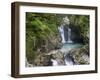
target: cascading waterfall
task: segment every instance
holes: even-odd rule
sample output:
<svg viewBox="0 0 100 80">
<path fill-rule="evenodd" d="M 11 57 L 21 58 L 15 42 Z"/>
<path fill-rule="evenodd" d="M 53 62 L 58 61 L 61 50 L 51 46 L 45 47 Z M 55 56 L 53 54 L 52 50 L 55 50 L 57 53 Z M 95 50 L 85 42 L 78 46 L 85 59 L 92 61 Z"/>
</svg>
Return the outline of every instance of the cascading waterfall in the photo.
<svg viewBox="0 0 100 80">
<path fill-rule="evenodd" d="M 68 65 L 66 66 L 70 65 L 74 65 L 74 62 L 72 61 L 72 57 L 69 56 L 69 54 L 66 54 L 64 57 L 65 65 Z"/>
<path fill-rule="evenodd" d="M 65 37 L 64 34 L 64 28 L 62 24 L 58 29 L 59 29 L 60 35 L 61 35 L 62 43 L 66 43 Z"/>
<path fill-rule="evenodd" d="M 68 28 L 68 38 L 67 43 L 72 43 L 71 36 L 71 30 L 72 29 Z"/>
<path fill-rule="evenodd" d="M 61 36 L 63 45 L 66 43 L 69 43 L 67 44 L 72 43 L 73 43 L 71 39 L 71 30 L 68 26 L 68 33 L 67 31 L 68 37 L 67 36 L 68 40 L 66 42 L 64 32 L 64 26 L 62 25 L 58 28 Z M 64 57 L 65 65 L 73 65 L 75 63 L 73 62 L 71 57 L 67 55 L 67 51 Z M 62 48 L 62 53 L 64 51 Z M 68 51 L 69 51 L 69 50 L 68 49 Z"/>
<path fill-rule="evenodd" d="M 51 59 L 51 60 L 53 64 L 52 65 L 54 66 L 58 66 L 58 62 L 54 59 Z"/>
<path fill-rule="evenodd" d="M 65 37 L 64 34 L 64 26 L 62 25 L 58 28 L 61 36 L 62 42 L 62 43 L 66 43 Z M 73 41 L 71 39 L 71 30 L 68 26 L 68 38 L 67 43 L 73 43 Z"/>
</svg>

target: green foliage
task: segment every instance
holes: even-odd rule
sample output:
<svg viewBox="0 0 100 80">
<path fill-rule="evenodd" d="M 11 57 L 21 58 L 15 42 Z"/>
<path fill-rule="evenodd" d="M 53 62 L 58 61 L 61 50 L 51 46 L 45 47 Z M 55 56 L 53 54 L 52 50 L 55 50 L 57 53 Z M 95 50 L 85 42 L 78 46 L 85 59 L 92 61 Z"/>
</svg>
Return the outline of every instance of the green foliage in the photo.
<svg viewBox="0 0 100 80">
<path fill-rule="evenodd" d="M 55 49 L 55 46 L 56 48 L 59 42 L 58 35 L 59 35 L 58 31 L 58 27 L 62 24 L 64 16 L 65 17 L 67 16 L 64 14 L 57 14 L 41 13 L 36 13 L 26 12 L 26 56 L 29 63 L 33 63 L 35 58 L 36 54 L 41 53 L 41 52 L 44 53 L 48 52 L 48 50 Z M 77 15 L 67 15 L 70 21 L 70 25 L 74 25 L 72 26 L 75 27 L 80 35 L 84 41 L 85 44 L 86 42 L 87 44 L 88 40 L 87 34 L 89 33 L 89 16 L 79 15 L 81 16 Z"/>
<path fill-rule="evenodd" d="M 31 43 L 33 43 L 32 39 L 28 40 L 27 39 L 26 46 L 26 53 L 27 59 L 29 63 L 33 64 L 36 53 L 33 51 L 33 44 Z"/>
<path fill-rule="evenodd" d="M 47 45 L 50 41 L 49 47 L 50 49 L 50 46 L 55 45 L 51 42 L 54 42 L 49 40 L 52 39 L 53 39 L 57 37 L 58 32 L 57 25 L 56 20 L 57 22 L 56 18 L 56 14 L 44 14 L 40 13 L 42 14 L 36 13 L 26 13 L 26 56 L 28 60 L 30 63 L 34 61 L 35 55 L 35 54 L 40 53 L 42 52 L 40 50 L 42 49 L 42 51 L 45 53 L 46 50 L 44 48 L 44 52 L 43 50 L 42 47 L 43 49 L 43 45 Z M 48 50 L 48 45 L 47 48 Z"/>
</svg>

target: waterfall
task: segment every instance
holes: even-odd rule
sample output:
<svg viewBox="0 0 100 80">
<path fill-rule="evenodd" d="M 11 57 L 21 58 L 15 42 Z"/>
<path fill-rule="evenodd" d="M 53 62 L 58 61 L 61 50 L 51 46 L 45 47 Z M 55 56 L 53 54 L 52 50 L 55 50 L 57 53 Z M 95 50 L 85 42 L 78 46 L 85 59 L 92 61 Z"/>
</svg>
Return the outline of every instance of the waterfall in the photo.
<svg viewBox="0 0 100 80">
<path fill-rule="evenodd" d="M 64 61 L 65 61 L 65 65 L 69 66 L 70 65 L 74 65 L 74 61 L 73 63 L 71 56 L 70 58 L 69 54 L 66 54 L 64 58 L 65 58 Z"/>
<path fill-rule="evenodd" d="M 64 26 L 62 25 L 58 28 L 61 36 L 62 42 L 62 43 L 66 43 L 65 37 L 64 34 Z M 73 41 L 71 39 L 71 30 L 68 26 L 68 33 L 67 31 L 68 37 L 67 43 L 73 43 Z"/>
<path fill-rule="evenodd" d="M 54 66 L 58 66 L 58 63 L 55 59 L 51 59 L 53 67 Z"/>
<path fill-rule="evenodd" d="M 59 29 L 60 35 L 61 35 L 62 43 L 66 43 L 65 37 L 64 34 L 64 28 L 62 24 L 58 29 Z"/>
<path fill-rule="evenodd" d="M 69 66 L 70 65 L 74 65 L 72 61 L 70 59 L 69 61 L 65 59 L 65 65 Z"/>
<path fill-rule="evenodd" d="M 58 31 L 59 30 L 62 41 L 60 41 L 64 44 L 63 45 L 66 43 L 74 43 L 73 42 L 71 39 L 71 28 L 68 27 L 66 31 L 67 35 L 67 42 L 65 39 L 64 30 L 65 32 L 64 27 L 64 25 L 60 25 L 62 26 L 58 27 Z M 64 59 L 65 65 L 69 66 L 70 65 L 74 65 L 74 63 L 71 57 L 66 53 L 64 56 Z M 67 53 L 71 48 L 68 48 L 64 49 L 62 47 L 61 52 L 65 53 L 67 49 Z M 56 60 L 52 60 L 53 64 L 53 66 L 58 65 Z M 68 45 L 70 44 L 66 44 Z"/>
<path fill-rule="evenodd" d="M 71 36 L 71 30 L 72 29 L 68 28 L 68 38 L 67 43 L 72 43 Z"/>
</svg>

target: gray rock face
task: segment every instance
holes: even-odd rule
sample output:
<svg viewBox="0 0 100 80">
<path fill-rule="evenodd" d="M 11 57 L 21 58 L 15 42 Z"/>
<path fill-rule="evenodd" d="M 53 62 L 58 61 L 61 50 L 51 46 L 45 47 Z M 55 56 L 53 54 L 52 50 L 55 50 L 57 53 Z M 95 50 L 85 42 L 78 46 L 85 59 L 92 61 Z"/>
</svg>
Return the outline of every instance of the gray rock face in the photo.
<svg viewBox="0 0 100 80">
<path fill-rule="evenodd" d="M 34 63 L 35 66 L 51 66 L 52 64 L 51 59 L 50 61 L 50 56 L 48 55 L 42 54 L 38 54 L 38 55 L 35 60 Z"/>
<path fill-rule="evenodd" d="M 74 49 L 70 51 L 69 52 L 70 56 L 73 58 L 74 62 L 76 65 L 85 64 L 89 64 L 90 60 L 89 62 L 89 50 L 88 45 L 87 45 L 83 47 L 78 49 Z"/>
<path fill-rule="evenodd" d="M 37 66 L 52 66 L 53 64 L 52 60 L 53 61 L 56 61 L 57 63 L 55 64 L 60 65 L 64 65 L 65 64 L 64 61 L 64 55 L 61 51 L 57 50 L 53 50 L 55 51 L 51 51 L 50 53 L 38 54 L 34 62 L 34 65 Z"/>
<path fill-rule="evenodd" d="M 53 50 L 48 53 L 43 53 L 37 54 L 37 55 L 34 61 L 34 63 L 33 65 L 32 63 L 33 67 L 36 66 L 59 66 L 64 65 L 68 66 L 73 65 L 88 65 L 90 63 L 89 58 L 89 49 L 88 45 L 86 45 L 81 48 L 73 49 L 69 51 L 66 50 L 66 52 L 62 52 L 59 50 Z M 27 64 L 30 68 L 31 66 L 32 68 L 31 64 Z"/>
<path fill-rule="evenodd" d="M 57 61 L 58 65 L 64 65 L 65 64 L 64 61 L 64 53 L 60 52 L 62 51 L 57 50 L 57 51 L 50 54 L 52 59 L 55 59 Z"/>
</svg>

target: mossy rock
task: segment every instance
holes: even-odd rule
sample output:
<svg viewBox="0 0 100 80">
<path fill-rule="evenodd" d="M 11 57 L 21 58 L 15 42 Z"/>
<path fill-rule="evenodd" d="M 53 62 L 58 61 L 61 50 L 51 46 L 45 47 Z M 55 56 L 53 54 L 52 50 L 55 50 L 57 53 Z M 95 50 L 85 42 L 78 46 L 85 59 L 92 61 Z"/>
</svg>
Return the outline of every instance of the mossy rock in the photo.
<svg viewBox="0 0 100 80">
<path fill-rule="evenodd" d="M 83 46 L 82 48 L 74 49 L 70 51 L 69 52 L 70 55 L 73 59 L 75 63 L 76 64 L 80 65 L 81 64 L 89 64 L 89 50 L 88 45 Z"/>
<path fill-rule="evenodd" d="M 38 54 L 34 61 L 34 65 L 37 66 L 51 66 L 52 64 L 52 62 L 50 60 L 50 56 L 43 53 L 44 54 Z"/>
</svg>

